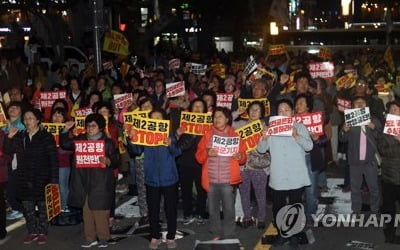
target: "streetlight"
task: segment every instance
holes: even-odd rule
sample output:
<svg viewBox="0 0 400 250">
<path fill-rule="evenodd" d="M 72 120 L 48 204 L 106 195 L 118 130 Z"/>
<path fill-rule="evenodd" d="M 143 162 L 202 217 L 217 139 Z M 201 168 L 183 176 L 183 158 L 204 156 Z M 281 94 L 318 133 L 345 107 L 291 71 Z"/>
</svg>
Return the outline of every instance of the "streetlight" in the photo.
<svg viewBox="0 0 400 250">
<path fill-rule="evenodd" d="M 341 0 L 342 14 L 344 16 L 349 16 L 350 14 L 350 2 L 351 4 L 352 0 Z"/>
<path fill-rule="evenodd" d="M 278 34 L 279 36 L 279 29 L 276 22 L 270 22 L 270 34 L 272 37 L 273 43 L 275 43 L 275 38 Z"/>
</svg>

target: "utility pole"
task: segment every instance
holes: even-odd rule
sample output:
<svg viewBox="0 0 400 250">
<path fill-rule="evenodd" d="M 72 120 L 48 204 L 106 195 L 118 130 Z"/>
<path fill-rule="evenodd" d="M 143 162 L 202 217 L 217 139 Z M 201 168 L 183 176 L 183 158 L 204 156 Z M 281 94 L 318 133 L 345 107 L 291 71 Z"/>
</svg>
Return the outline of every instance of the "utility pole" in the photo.
<svg viewBox="0 0 400 250">
<path fill-rule="evenodd" d="M 101 34 L 103 31 L 104 20 L 103 19 L 103 0 L 91 0 L 91 3 L 93 11 L 93 29 L 94 33 L 95 49 L 95 53 L 96 69 L 97 73 L 101 72 L 102 68 L 101 50 L 101 46 L 100 42 Z"/>
</svg>

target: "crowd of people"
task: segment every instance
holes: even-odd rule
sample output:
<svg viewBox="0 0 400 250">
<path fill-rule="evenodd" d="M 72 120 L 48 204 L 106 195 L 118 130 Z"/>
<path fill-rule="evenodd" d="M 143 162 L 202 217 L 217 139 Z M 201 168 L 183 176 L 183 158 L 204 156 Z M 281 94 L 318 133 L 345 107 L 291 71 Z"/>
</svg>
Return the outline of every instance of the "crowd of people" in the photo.
<svg viewBox="0 0 400 250">
<path fill-rule="evenodd" d="M 271 56 L 256 55 L 257 70 L 269 71 L 252 79 L 252 72 L 236 67 L 227 55 L 216 54 L 209 59 L 196 56 L 183 58 L 177 68 L 170 69 L 166 60 L 159 59 L 160 67 L 144 70 L 128 61 L 96 74 L 91 63 L 80 73 L 76 65 L 52 65 L 49 71 L 40 64 L 24 65 L 19 57 L 11 61 L 1 60 L 1 81 L 2 105 L 6 118 L 0 131 L 0 239 L 6 237 L 6 218 L 12 220 L 25 216 L 27 232 L 24 243 L 46 244 L 48 229 L 45 198 L 45 186 L 51 182 L 60 186 L 62 213 L 68 213 L 72 209 L 82 209 L 84 230 L 84 249 L 94 246 L 105 247 L 112 243 L 110 228 L 115 211 L 115 192 L 118 173 L 125 175 L 137 191 L 141 225 L 149 222 L 151 238 L 148 248 L 157 249 L 161 243 L 160 206 L 164 207 L 168 226 L 167 249 L 176 249 L 175 235 L 177 227 L 178 201 L 182 200 L 184 226 L 194 223 L 203 224 L 208 221 L 212 240 L 236 238 L 235 226 L 265 228 L 267 221 L 267 203 L 272 202 L 273 219 L 284 205 L 299 203 L 305 204 L 306 225 L 314 225 L 313 215 L 317 212 L 319 194 L 327 191 L 326 168 L 338 165 L 341 159 L 346 160 L 343 192 L 351 192 L 352 211 L 361 214 L 361 189 L 366 190 L 370 198 L 370 209 L 373 214 L 386 213 L 395 214 L 400 186 L 400 136 L 384 134 L 385 113 L 400 116 L 400 82 L 396 76 L 397 69 L 392 69 L 385 60 L 383 51 L 362 50 L 334 54 L 330 60 L 335 66 L 333 77 L 312 78 L 307 66 L 309 63 L 325 61 L 313 55 L 288 53 Z M 123 113 L 134 111 L 147 112 L 150 119 L 170 121 L 169 135 L 160 146 L 146 146 L 133 143 L 131 139 L 137 132 L 125 125 Z M 213 146 L 213 137 L 239 137 L 236 130 L 255 121 L 261 121 L 260 138 L 253 150 L 246 150 L 244 143 L 240 138 L 238 151 L 230 156 L 222 156 Z M 269 118 L 275 116 L 288 117 L 322 111 L 323 123 L 323 135 L 310 132 L 304 124 L 295 121 L 288 137 L 268 134 Z M 98 158 L 105 168 L 76 168 L 75 141 L 104 140 L 106 156 Z M 201 135 L 188 134 L 179 124 L 182 111 L 212 114 L 212 126 Z M 351 101 L 351 108 L 370 107 L 371 123 L 355 127 L 345 122 L 343 111 L 337 105 L 338 98 Z M 41 107 L 40 100 L 42 91 L 66 91 L 66 98 L 55 100 L 51 107 Z M 166 83 L 185 81 L 185 94 L 169 99 L 166 94 Z M 87 108 L 93 112 L 85 117 L 85 133 L 79 134 L 75 126 L 76 110 Z M 58 140 L 43 127 L 42 122 L 65 123 Z M 223 65 L 223 71 L 210 67 L 204 72 L 195 72 L 183 62 Z M 124 107 L 116 107 L 112 96 L 132 92 L 132 100 Z M 385 225 L 384 231 L 386 242 L 395 242 L 395 228 L 393 220 Z M 217 94 L 233 94 L 229 108 L 217 106 Z M 280 235 L 274 245 L 297 244 L 297 235 L 287 238 Z M 349 73 L 353 75 L 355 84 L 338 85 L 335 80 Z M 392 83 L 383 95 L 376 87 L 376 83 L 388 85 Z M 237 102 L 241 99 L 255 99 L 245 107 Z M 382 177 L 378 177 L 378 164 L 381 168 Z M 269 109 L 262 100 L 267 97 Z"/>
</svg>

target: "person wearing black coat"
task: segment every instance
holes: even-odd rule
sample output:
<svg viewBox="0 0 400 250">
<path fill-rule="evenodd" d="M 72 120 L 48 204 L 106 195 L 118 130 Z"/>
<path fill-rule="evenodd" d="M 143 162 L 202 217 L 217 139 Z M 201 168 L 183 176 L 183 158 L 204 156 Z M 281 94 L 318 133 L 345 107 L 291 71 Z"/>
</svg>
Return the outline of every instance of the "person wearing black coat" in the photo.
<svg viewBox="0 0 400 250">
<path fill-rule="evenodd" d="M 77 168 L 74 165 L 71 169 L 70 190 L 68 205 L 74 207 L 83 208 L 83 213 L 84 229 L 86 241 L 80 246 L 87 248 L 96 245 L 100 247 L 106 247 L 110 239 L 109 220 L 110 211 L 113 198 L 113 192 L 115 185 L 113 174 L 113 169 L 118 167 L 118 155 L 115 144 L 111 138 L 107 137 L 104 131 L 106 122 L 103 116 L 98 114 L 90 114 L 85 118 L 86 134 L 81 135 L 73 138 L 69 137 L 68 130 L 74 126 L 74 122 L 71 121 L 66 123 L 66 126 L 60 136 L 60 146 L 66 150 L 75 150 L 75 146 L 74 141 L 79 140 L 104 140 L 105 146 L 105 157 L 100 157 L 99 161 L 105 164 L 106 168 Z"/>
<path fill-rule="evenodd" d="M 36 109 L 27 109 L 23 115 L 23 120 L 26 130 L 20 131 L 15 127 L 11 127 L 4 143 L 4 152 L 9 155 L 16 154 L 18 165 L 16 172 L 17 180 L 17 198 L 22 201 L 28 234 L 24 239 L 24 244 L 29 244 L 37 240 L 39 244 L 45 244 L 47 240 L 48 226 L 45 198 L 45 186 L 50 183 L 58 184 L 58 174 L 57 151 L 54 137 L 40 126 L 42 118 L 42 113 Z M 37 205 L 38 213 L 34 210 Z"/>
</svg>

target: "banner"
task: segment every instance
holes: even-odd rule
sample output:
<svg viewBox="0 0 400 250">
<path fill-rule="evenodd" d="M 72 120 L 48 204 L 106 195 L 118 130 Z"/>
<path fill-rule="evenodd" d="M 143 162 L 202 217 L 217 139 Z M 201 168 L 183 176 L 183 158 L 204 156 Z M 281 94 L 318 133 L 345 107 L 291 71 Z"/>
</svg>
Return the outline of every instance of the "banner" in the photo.
<svg viewBox="0 0 400 250">
<path fill-rule="evenodd" d="M 213 135 L 212 142 L 212 149 L 216 150 L 218 154 L 218 156 L 225 156 L 229 157 L 239 152 L 239 144 L 240 140 L 239 137 L 222 137 L 215 135 Z"/>
<path fill-rule="evenodd" d="M 244 70 L 244 72 L 246 75 L 250 75 L 251 73 L 257 69 L 257 64 L 253 56 L 252 55 L 247 59 L 246 64 L 246 66 Z"/>
<path fill-rule="evenodd" d="M 318 57 L 323 59 L 330 60 L 332 56 L 331 53 L 330 49 L 326 47 L 321 47 L 319 50 Z"/>
<path fill-rule="evenodd" d="M 171 59 L 168 64 L 169 64 L 169 70 L 175 69 L 179 69 L 180 68 L 181 60 L 178 58 L 173 58 L 175 59 Z"/>
<path fill-rule="evenodd" d="M 387 115 L 383 132 L 385 134 L 396 136 L 400 134 L 400 116 L 389 114 L 387 114 Z"/>
<path fill-rule="evenodd" d="M 123 94 L 119 94 L 113 95 L 115 106 L 117 109 L 121 109 L 127 107 L 131 105 L 133 101 L 132 93 L 127 93 Z"/>
<path fill-rule="evenodd" d="M 88 107 L 84 107 L 86 108 L 83 108 L 75 110 L 75 117 L 84 117 L 88 116 L 88 115 L 93 113 L 93 112 L 92 108 Z"/>
<path fill-rule="evenodd" d="M 168 138 L 169 134 L 170 124 L 170 120 L 160 120 L 154 119 L 144 118 L 133 116 L 132 118 L 133 120 L 131 129 L 135 129 L 135 135 L 130 138 L 132 143 L 137 145 L 152 146 L 168 146 L 164 143 L 164 139 Z"/>
<path fill-rule="evenodd" d="M 235 132 L 239 135 L 242 140 L 242 142 L 245 146 L 246 150 L 246 152 L 249 152 L 253 150 L 257 147 L 259 141 L 262 134 L 263 125 L 261 121 L 262 120 L 258 120 L 250 123 L 240 128 L 235 130 Z"/>
<path fill-rule="evenodd" d="M 234 94 L 231 94 L 217 93 L 217 99 L 216 106 L 219 107 L 225 107 L 231 110 L 233 98 L 234 98 Z"/>
<path fill-rule="evenodd" d="M 286 52 L 285 45 L 281 44 L 277 45 L 270 45 L 268 55 L 276 55 L 285 54 Z"/>
<path fill-rule="evenodd" d="M 41 91 L 40 94 L 40 104 L 41 108 L 51 108 L 56 99 L 66 99 L 66 91 Z"/>
<path fill-rule="evenodd" d="M 200 64 L 196 63 L 188 62 L 190 63 L 186 63 L 186 67 L 189 67 L 190 72 L 194 73 L 195 74 L 201 75 L 205 75 L 207 67 L 207 65 Z"/>
<path fill-rule="evenodd" d="M 213 123 L 212 118 L 212 114 L 210 113 L 200 113 L 188 112 L 182 111 L 181 114 L 180 123 L 180 127 L 185 129 L 185 133 L 187 134 L 200 135 L 204 135 L 206 131 L 210 130 L 212 127 Z"/>
<path fill-rule="evenodd" d="M 170 98 L 180 96 L 184 96 L 185 94 L 185 83 L 184 81 L 180 81 L 178 82 L 174 82 L 166 84 L 166 94 L 167 98 Z"/>
<path fill-rule="evenodd" d="M 336 85 L 337 89 L 342 89 L 342 88 L 346 89 L 354 87 L 356 83 L 356 78 L 354 74 L 352 73 L 347 73 L 336 80 Z"/>
<path fill-rule="evenodd" d="M 366 107 L 364 108 L 348 109 L 344 110 L 345 122 L 347 124 L 352 127 L 367 125 L 371 122 L 370 117 L 370 112 L 369 107 Z"/>
<path fill-rule="evenodd" d="M 324 123 L 322 117 L 322 112 L 313 112 L 315 113 L 301 114 L 295 114 L 294 119 L 297 123 L 301 123 L 307 127 L 308 131 L 319 136 L 325 135 L 324 134 Z"/>
<path fill-rule="evenodd" d="M 269 125 L 267 131 L 267 135 L 282 136 L 292 136 L 293 132 L 293 126 L 294 120 L 292 117 L 280 116 L 274 116 L 270 117 Z"/>
<path fill-rule="evenodd" d="M 104 163 L 100 163 L 99 157 L 105 157 L 105 144 L 104 140 L 74 140 L 75 148 L 75 158 L 76 168 L 104 168 L 106 167 Z"/>
<path fill-rule="evenodd" d="M 45 195 L 46 209 L 48 221 L 50 221 L 61 213 L 61 203 L 59 185 L 57 184 L 47 184 L 45 187 Z"/>
<path fill-rule="evenodd" d="M 270 104 L 268 99 L 267 98 L 253 99 L 245 99 L 239 98 L 238 101 L 238 105 L 239 109 L 241 107 L 247 109 L 247 108 L 252 102 L 256 101 L 260 101 L 265 107 L 265 116 L 269 116 L 270 112 Z M 247 119 L 248 117 L 247 111 L 241 115 L 242 118 Z"/>
<path fill-rule="evenodd" d="M 105 32 L 105 34 L 103 47 L 103 51 L 105 51 L 116 54 L 125 56 L 129 55 L 129 43 L 128 41 L 122 33 L 112 30 Z"/>
<path fill-rule="evenodd" d="M 6 126 L 7 124 L 7 120 L 3 107 L 3 106 L 0 102 L 0 127 Z"/>
<path fill-rule="evenodd" d="M 313 79 L 319 77 L 326 79 L 332 78 L 334 75 L 334 64 L 331 62 L 319 62 L 315 63 L 312 63 L 308 64 L 308 68 L 311 76 Z"/>
<path fill-rule="evenodd" d="M 42 123 L 42 125 L 45 130 L 53 135 L 56 143 L 56 146 L 59 147 L 59 135 L 64 128 L 65 128 L 65 124 L 63 123 Z"/>
<path fill-rule="evenodd" d="M 75 123 L 76 135 L 78 135 L 86 133 L 85 123 L 85 119 L 86 117 L 77 116 L 76 118 L 75 116 Z"/>
<path fill-rule="evenodd" d="M 337 103 L 338 111 L 343 112 L 347 109 L 351 109 L 351 101 L 349 100 L 344 99 L 340 98 L 337 98 Z"/>
</svg>

